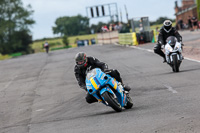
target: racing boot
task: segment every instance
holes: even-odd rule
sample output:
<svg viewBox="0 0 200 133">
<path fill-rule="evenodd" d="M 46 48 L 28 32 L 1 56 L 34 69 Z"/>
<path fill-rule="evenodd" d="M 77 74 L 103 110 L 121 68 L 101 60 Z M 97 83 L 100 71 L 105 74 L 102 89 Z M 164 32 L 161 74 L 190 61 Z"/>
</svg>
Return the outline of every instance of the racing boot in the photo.
<svg viewBox="0 0 200 133">
<path fill-rule="evenodd" d="M 124 89 L 124 90 L 129 92 L 131 90 L 130 86 L 129 86 L 122 84 L 122 85 Z"/>
<path fill-rule="evenodd" d="M 163 63 L 166 63 L 167 62 L 165 56 L 163 59 Z"/>
<path fill-rule="evenodd" d="M 123 84 L 124 83 L 119 82 L 118 85 L 120 85 L 125 89 L 123 90 L 128 92 L 132 89 L 128 86 Z"/>
</svg>

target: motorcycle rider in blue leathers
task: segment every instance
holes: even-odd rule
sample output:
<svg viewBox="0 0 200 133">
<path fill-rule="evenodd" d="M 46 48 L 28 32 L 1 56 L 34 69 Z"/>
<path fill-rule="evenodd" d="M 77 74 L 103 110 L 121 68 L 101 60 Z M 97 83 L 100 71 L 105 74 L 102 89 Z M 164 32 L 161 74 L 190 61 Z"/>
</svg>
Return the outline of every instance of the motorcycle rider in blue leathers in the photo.
<svg viewBox="0 0 200 133">
<path fill-rule="evenodd" d="M 129 86 L 125 86 L 122 81 L 122 80 L 118 71 L 114 69 L 108 69 L 108 65 L 103 62 L 101 62 L 97 59 L 93 57 L 87 57 L 85 53 L 81 52 L 80 52 L 76 54 L 75 58 L 76 64 L 74 68 L 75 76 L 77 80 L 80 87 L 81 88 L 87 91 L 86 85 L 85 82 L 86 76 L 86 72 L 88 69 L 91 70 L 95 68 L 99 68 L 104 72 L 115 78 L 118 82 L 121 82 L 123 86 L 125 91 L 130 91 L 131 88 Z M 88 93 L 87 93 L 86 97 L 86 101 L 89 103 L 97 102 L 98 100 L 94 97 Z"/>
</svg>

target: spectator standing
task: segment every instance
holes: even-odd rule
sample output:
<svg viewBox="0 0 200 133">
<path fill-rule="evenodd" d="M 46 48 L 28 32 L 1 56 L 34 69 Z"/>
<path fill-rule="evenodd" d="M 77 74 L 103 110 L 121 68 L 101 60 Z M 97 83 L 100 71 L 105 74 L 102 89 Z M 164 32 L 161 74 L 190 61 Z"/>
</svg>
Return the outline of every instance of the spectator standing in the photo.
<svg viewBox="0 0 200 133">
<path fill-rule="evenodd" d="M 180 30 L 183 30 L 183 20 L 181 19 L 179 19 L 178 24 Z"/>
<path fill-rule="evenodd" d="M 193 16 L 192 19 L 193 26 L 193 30 L 198 30 L 198 22 L 197 18 Z"/>
<path fill-rule="evenodd" d="M 116 24 L 115 23 L 114 29 L 116 32 L 119 28 L 120 27 Z"/>
<path fill-rule="evenodd" d="M 113 27 L 111 23 L 109 26 L 109 31 L 112 31 L 113 29 Z"/>
<path fill-rule="evenodd" d="M 191 21 L 191 16 L 189 16 L 188 19 L 188 28 L 191 30 L 189 31 L 193 31 L 192 20 Z"/>
<path fill-rule="evenodd" d="M 142 24 L 138 25 L 140 26 L 139 29 L 140 33 L 143 32 L 144 28 L 143 30 L 143 25 Z"/>
<path fill-rule="evenodd" d="M 123 26 L 122 23 L 119 22 L 118 29 L 120 33 L 121 31 Z"/>
<path fill-rule="evenodd" d="M 103 32 L 107 32 L 108 30 L 107 26 L 105 25 L 106 26 L 102 26 L 102 30 Z"/>
</svg>

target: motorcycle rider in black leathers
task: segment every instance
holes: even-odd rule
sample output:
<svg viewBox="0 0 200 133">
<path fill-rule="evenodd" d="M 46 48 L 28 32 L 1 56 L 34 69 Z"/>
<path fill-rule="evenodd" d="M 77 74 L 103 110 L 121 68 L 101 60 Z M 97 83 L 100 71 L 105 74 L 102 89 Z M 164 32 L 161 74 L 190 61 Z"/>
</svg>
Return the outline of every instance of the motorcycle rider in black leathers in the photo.
<svg viewBox="0 0 200 133">
<path fill-rule="evenodd" d="M 122 80 L 118 71 L 113 69 L 108 69 L 108 65 L 102 62 L 101 62 L 97 59 L 93 57 L 86 57 L 86 54 L 82 52 L 80 52 L 76 54 L 75 58 L 76 64 L 74 68 L 75 76 L 78 82 L 79 86 L 83 89 L 87 91 L 87 90 L 85 82 L 86 76 L 86 72 L 87 70 L 91 70 L 95 68 L 99 68 L 106 73 L 113 77 L 124 86 L 124 90 L 126 91 L 130 91 L 130 87 L 123 84 Z M 86 97 L 86 101 L 89 103 L 97 102 L 98 100 L 94 97 L 88 93 L 87 93 Z"/>
<path fill-rule="evenodd" d="M 163 57 L 164 61 L 162 62 L 165 63 L 166 61 L 165 55 L 161 49 L 161 46 L 166 44 L 167 43 L 166 40 L 169 36 L 174 36 L 178 39 L 176 40 L 181 43 L 182 41 L 182 37 L 174 27 L 172 27 L 172 22 L 169 20 L 165 20 L 163 24 L 163 26 L 160 30 L 158 37 L 158 44 L 155 45 L 154 50 L 155 53 Z"/>
</svg>

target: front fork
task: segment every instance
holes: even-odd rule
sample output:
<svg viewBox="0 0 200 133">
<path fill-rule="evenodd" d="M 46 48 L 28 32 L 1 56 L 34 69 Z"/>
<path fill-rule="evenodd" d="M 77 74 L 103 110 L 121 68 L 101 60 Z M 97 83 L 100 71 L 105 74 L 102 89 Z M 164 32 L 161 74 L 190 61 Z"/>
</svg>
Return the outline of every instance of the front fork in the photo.
<svg viewBox="0 0 200 133">
<path fill-rule="evenodd" d="M 174 54 L 169 55 L 171 56 L 167 55 L 166 56 L 166 60 L 168 64 L 172 64 L 173 60 L 173 55 L 176 55 Z M 181 53 L 177 54 L 176 52 L 178 60 L 179 61 L 181 62 L 183 59 L 183 57 Z"/>
<path fill-rule="evenodd" d="M 106 91 L 113 95 L 114 98 L 118 99 L 119 104 L 123 107 L 124 107 L 124 106 L 127 102 L 126 97 L 127 99 L 127 92 L 126 92 L 123 90 L 122 92 L 118 92 L 116 95 L 111 88 L 107 86 L 108 87 L 106 87 L 102 89 L 101 88 L 100 95 L 101 95 Z M 104 101 L 106 100 L 102 97 Z"/>
</svg>

